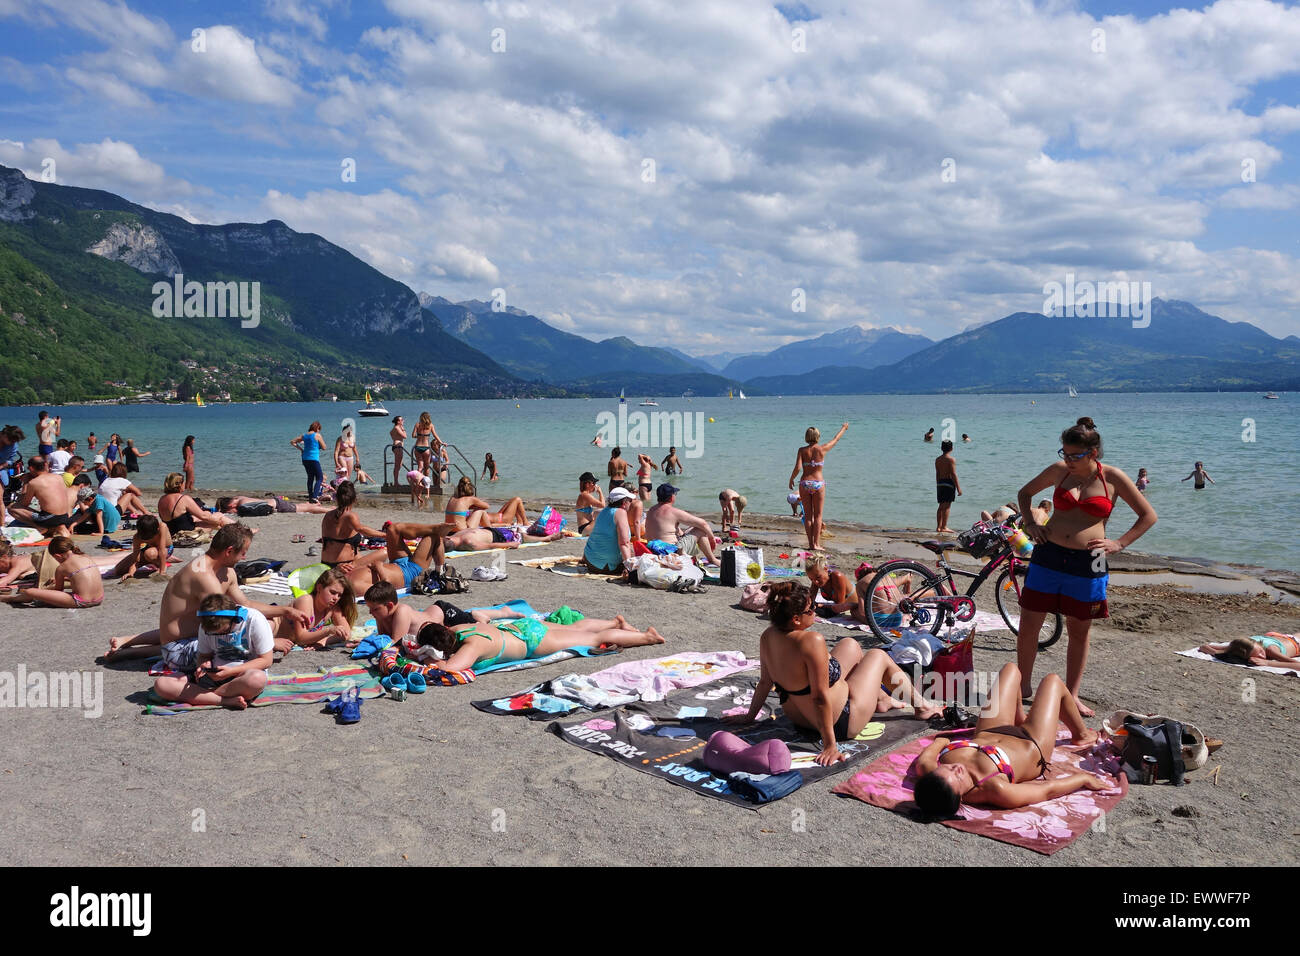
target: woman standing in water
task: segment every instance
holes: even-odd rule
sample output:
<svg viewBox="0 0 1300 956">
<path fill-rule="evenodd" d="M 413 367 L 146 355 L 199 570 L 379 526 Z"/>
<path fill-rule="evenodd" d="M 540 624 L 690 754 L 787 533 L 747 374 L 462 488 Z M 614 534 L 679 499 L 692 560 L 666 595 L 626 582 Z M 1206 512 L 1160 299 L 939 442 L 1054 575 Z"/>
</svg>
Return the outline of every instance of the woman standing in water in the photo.
<svg viewBox="0 0 1300 956">
<path fill-rule="evenodd" d="M 393 418 L 393 426 L 390 430 L 390 440 L 394 456 L 393 475 L 393 484 L 398 486 L 401 482 L 403 453 L 405 440 L 409 437 L 404 425 L 404 418 L 399 415 Z"/>
<path fill-rule="evenodd" d="M 1108 616 L 1106 592 L 1108 578 L 1106 556 L 1127 548 L 1158 521 L 1155 511 L 1130 477 L 1116 467 L 1102 465 L 1102 440 L 1092 419 L 1085 416 L 1061 434 L 1060 461 L 1049 466 L 1019 490 L 1019 505 L 1025 533 L 1036 543 L 1020 598 L 1021 616 L 1017 643 L 1022 697 L 1029 697 L 1040 629 L 1047 613 L 1058 612 L 1066 617 L 1068 640 L 1066 685 L 1084 717 L 1094 713 L 1080 701 L 1080 683 L 1086 663 L 1091 621 Z M 1138 518 L 1124 535 L 1114 540 L 1106 538 L 1106 525 L 1117 498 L 1122 498 L 1135 512 Z M 1044 525 L 1034 520 L 1031 505 L 1035 493 L 1055 485 L 1051 523 Z"/>
<path fill-rule="evenodd" d="M 195 436 L 187 435 L 184 441 L 182 450 L 183 460 L 183 471 L 185 482 L 183 490 L 190 491 L 195 490 L 195 458 L 194 447 Z"/>
<path fill-rule="evenodd" d="M 820 431 L 814 427 L 809 427 L 804 435 L 806 444 L 797 451 L 796 463 L 789 480 L 789 488 L 793 491 L 795 479 L 802 469 L 799 490 L 805 517 L 804 525 L 810 550 L 822 550 L 821 537 L 823 526 L 823 511 L 825 496 L 825 482 L 823 471 L 825 456 L 838 442 L 850 425 L 844 422 L 835 437 L 825 444 L 820 444 Z"/>
</svg>

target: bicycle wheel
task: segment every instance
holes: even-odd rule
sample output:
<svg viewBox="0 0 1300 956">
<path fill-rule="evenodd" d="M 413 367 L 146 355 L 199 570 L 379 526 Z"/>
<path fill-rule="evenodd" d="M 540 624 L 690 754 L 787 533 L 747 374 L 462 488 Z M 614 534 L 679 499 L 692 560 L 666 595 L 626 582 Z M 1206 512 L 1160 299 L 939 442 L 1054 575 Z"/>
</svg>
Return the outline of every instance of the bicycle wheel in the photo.
<svg viewBox="0 0 1300 956">
<path fill-rule="evenodd" d="M 1023 587 L 1026 570 L 1022 567 L 1016 567 L 1016 582 L 1011 582 L 1011 568 L 1006 568 L 1000 573 L 995 582 L 995 597 L 997 606 L 1001 615 L 1014 635 L 1018 636 L 1021 611 L 1019 599 L 1019 590 Z M 1063 628 L 1063 620 L 1060 614 L 1054 612 L 1045 618 L 1038 636 L 1038 648 L 1044 650 L 1053 645 L 1060 638 Z"/>
<path fill-rule="evenodd" d="M 942 580 L 934 570 L 918 562 L 906 561 L 893 561 L 881 566 L 869 584 L 865 605 L 869 609 L 868 622 L 873 633 L 882 640 L 892 640 L 889 630 L 904 627 L 924 629 L 937 635 L 944 621 L 945 613 L 942 608 L 913 603 L 918 599 L 943 595 Z"/>
</svg>

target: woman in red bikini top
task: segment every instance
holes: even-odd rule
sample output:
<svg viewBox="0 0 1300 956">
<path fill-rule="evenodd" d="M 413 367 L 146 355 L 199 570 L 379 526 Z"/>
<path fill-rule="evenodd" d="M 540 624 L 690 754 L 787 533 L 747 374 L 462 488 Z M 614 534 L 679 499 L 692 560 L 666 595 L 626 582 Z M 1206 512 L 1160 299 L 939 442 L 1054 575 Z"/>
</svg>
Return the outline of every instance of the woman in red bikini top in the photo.
<svg viewBox="0 0 1300 956">
<path fill-rule="evenodd" d="M 1108 616 L 1106 592 L 1108 577 L 1105 556 L 1125 549 L 1152 527 L 1157 519 L 1154 509 L 1129 476 L 1119 469 L 1102 463 L 1102 440 L 1091 418 L 1083 417 L 1061 434 L 1060 461 L 1049 466 L 1019 490 L 1023 529 L 1036 545 L 1020 600 L 1022 613 L 1018 639 L 1018 658 L 1024 697 L 1029 695 L 1039 631 L 1047 614 L 1058 613 L 1067 618 L 1071 644 L 1083 642 L 1083 652 L 1070 655 L 1065 681 L 1085 717 L 1093 712 L 1078 699 L 1091 620 Z M 1118 540 L 1106 537 L 1106 522 L 1111 515 L 1116 498 L 1122 498 L 1138 516 L 1133 525 Z M 1047 525 L 1033 521 L 1032 501 L 1038 493 L 1053 485 L 1054 511 Z"/>
</svg>

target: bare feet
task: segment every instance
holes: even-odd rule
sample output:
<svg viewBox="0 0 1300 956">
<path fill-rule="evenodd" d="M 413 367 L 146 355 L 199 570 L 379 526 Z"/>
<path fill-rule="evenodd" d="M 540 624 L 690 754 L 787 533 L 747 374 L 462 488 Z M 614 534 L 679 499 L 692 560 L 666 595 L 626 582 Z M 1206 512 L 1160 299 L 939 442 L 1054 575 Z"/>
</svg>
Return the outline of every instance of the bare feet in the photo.
<svg viewBox="0 0 1300 956">
<path fill-rule="evenodd" d="M 665 643 L 665 640 L 661 634 L 652 626 L 646 629 L 646 633 L 649 640 L 647 643 L 652 644 L 660 644 Z"/>
<path fill-rule="evenodd" d="M 1095 716 L 1095 711 L 1085 704 L 1083 702 L 1077 695 L 1075 699 L 1077 707 L 1081 716 L 1086 717 L 1091 717 Z"/>
<path fill-rule="evenodd" d="M 1072 743 L 1079 745 L 1085 745 L 1093 743 L 1099 738 L 1097 732 L 1087 728 L 1080 734 L 1071 737 Z"/>
<path fill-rule="evenodd" d="M 901 701 L 882 690 L 877 695 L 876 713 L 885 713 L 891 710 L 901 709 L 907 706 Z"/>
<path fill-rule="evenodd" d="M 245 698 L 241 694 L 233 697 L 223 698 L 222 706 L 234 710 L 245 710 L 249 705 Z"/>
<path fill-rule="evenodd" d="M 629 625 L 623 615 L 617 614 L 614 620 L 615 626 L 619 629 L 629 629 Z"/>
</svg>

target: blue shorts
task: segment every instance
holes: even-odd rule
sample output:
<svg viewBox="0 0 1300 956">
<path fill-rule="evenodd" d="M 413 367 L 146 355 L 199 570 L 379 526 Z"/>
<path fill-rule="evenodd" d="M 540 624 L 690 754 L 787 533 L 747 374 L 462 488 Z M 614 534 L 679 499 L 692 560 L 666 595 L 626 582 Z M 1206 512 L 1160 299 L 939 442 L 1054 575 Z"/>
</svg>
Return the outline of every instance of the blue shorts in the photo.
<svg viewBox="0 0 1300 956">
<path fill-rule="evenodd" d="M 416 562 L 409 558 L 402 558 L 392 562 L 401 569 L 404 577 L 404 587 L 409 590 L 414 581 L 419 577 L 423 570 Z"/>
<path fill-rule="evenodd" d="M 875 612 L 873 616 L 876 624 L 883 628 L 896 628 L 902 626 L 902 615 L 900 612 L 884 613 Z"/>
<path fill-rule="evenodd" d="M 1021 609 L 1048 612 L 1056 612 L 1078 619 L 1096 619 L 1108 617 L 1107 596 L 1108 575 L 1104 554 L 1082 549 L 1065 548 L 1049 541 L 1035 546 L 1020 597 Z"/>
</svg>

